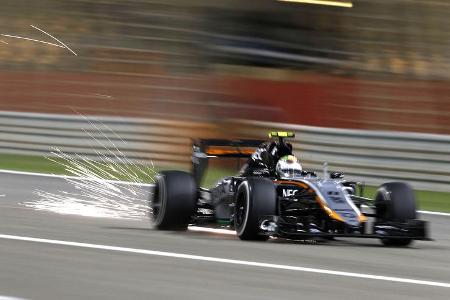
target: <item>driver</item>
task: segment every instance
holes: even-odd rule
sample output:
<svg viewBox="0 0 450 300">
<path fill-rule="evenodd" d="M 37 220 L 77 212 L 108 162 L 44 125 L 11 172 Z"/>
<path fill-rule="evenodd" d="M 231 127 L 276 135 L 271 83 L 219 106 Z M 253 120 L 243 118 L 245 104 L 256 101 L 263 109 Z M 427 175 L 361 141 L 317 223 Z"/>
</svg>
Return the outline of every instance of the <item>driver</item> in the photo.
<svg viewBox="0 0 450 300">
<path fill-rule="evenodd" d="M 264 143 L 258 147 L 256 151 L 252 155 L 249 159 L 247 163 L 240 172 L 241 176 L 250 176 L 254 175 L 259 176 L 276 176 L 276 165 L 281 158 L 287 156 L 292 156 L 292 145 L 288 143 L 283 139 L 281 139 L 277 142 L 273 141 L 269 143 Z"/>
<path fill-rule="evenodd" d="M 302 167 L 295 156 L 291 155 L 287 155 L 280 158 L 276 166 L 276 171 L 279 177 L 282 178 L 294 178 L 300 176 L 302 176 Z"/>
</svg>

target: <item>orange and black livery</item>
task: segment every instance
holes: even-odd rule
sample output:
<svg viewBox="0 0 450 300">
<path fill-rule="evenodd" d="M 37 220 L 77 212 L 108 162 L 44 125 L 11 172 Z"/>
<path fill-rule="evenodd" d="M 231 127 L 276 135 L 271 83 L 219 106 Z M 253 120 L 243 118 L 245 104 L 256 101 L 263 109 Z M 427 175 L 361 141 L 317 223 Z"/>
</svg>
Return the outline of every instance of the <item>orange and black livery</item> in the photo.
<svg viewBox="0 0 450 300">
<path fill-rule="evenodd" d="M 279 142 L 248 139 L 231 140 L 217 139 L 198 140 L 193 143 L 192 164 L 192 172 L 174 171 L 164 171 L 159 174 L 150 204 L 152 218 L 156 229 L 186 230 L 189 225 L 223 227 L 235 230 L 238 237 L 243 240 L 266 240 L 270 237 L 300 240 L 311 239 L 321 239 L 328 240 L 341 237 L 378 238 L 386 246 L 407 246 L 414 240 L 429 240 L 428 223 L 417 218 L 415 199 L 413 189 L 405 182 L 390 182 L 381 185 L 373 199 L 365 197 L 363 183 L 345 179 L 344 173 L 339 171 L 329 172 L 325 163 L 323 170 L 306 170 L 299 167 L 293 172 L 279 172 L 269 164 L 263 164 L 264 160 L 257 160 L 254 168 L 246 168 L 252 172 L 240 172 L 220 179 L 213 188 L 202 187 L 202 180 L 210 159 L 234 158 L 241 163 L 250 163 L 268 152 L 275 153 L 274 147 L 265 152 L 267 145 L 284 146 L 277 148 L 289 152 L 293 149 L 284 139 L 294 139 L 296 134 L 284 131 L 274 131 L 269 133 L 269 137 Z"/>
</svg>

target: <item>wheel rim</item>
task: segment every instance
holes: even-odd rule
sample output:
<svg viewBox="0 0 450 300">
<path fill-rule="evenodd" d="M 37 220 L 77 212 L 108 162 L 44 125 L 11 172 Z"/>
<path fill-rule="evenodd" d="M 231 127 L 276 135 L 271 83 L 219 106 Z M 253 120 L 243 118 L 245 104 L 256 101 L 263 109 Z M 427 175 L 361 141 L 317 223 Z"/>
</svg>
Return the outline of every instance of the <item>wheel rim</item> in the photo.
<svg viewBox="0 0 450 300">
<path fill-rule="evenodd" d="M 162 216 L 163 217 L 166 204 L 165 198 L 166 198 L 165 190 L 165 186 L 163 183 L 163 177 L 159 177 L 157 181 L 154 192 L 154 196 L 151 204 L 153 221 L 156 225 L 161 223 Z"/>
<path fill-rule="evenodd" d="M 380 188 L 377 193 L 375 201 L 376 205 L 376 214 L 383 219 L 387 219 L 389 217 L 388 214 L 388 209 L 387 205 L 390 200 L 388 193 L 384 188 Z"/>
<path fill-rule="evenodd" d="M 235 222 L 236 232 L 240 232 L 245 221 L 247 206 L 246 196 L 243 192 L 239 194 L 239 195 L 236 202 L 236 205 L 235 210 L 236 208 L 235 217 Z"/>
</svg>

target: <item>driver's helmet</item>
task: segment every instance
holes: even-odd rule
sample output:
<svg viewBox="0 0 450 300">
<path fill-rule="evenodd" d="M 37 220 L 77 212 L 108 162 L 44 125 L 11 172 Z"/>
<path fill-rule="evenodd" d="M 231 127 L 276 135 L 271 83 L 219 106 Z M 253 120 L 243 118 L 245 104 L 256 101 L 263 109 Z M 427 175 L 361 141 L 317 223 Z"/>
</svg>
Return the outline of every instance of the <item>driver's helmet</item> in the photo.
<svg viewBox="0 0 450 300">
<path fill-rule="evenodd" d="M 292 155 L 287 155 L 280 158 L 276 166 L 276 171 L 279 177 L 282 178 L 292 178 L 297 177 L 302 175 L 302 168 L 296 157 Z"/>
</svg>

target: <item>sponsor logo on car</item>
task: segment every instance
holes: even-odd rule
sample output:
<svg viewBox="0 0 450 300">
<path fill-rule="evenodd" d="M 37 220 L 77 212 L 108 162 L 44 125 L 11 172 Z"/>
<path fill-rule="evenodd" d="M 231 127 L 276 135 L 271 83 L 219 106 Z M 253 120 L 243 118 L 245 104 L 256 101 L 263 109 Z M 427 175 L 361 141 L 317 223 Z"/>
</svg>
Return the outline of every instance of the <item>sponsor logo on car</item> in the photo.
<svg viewBox="0 0 450 300">
<path fill-rule="evenodd" d="M 299 191 L 296 189 L 283 189 L 283 197 L 289 197 L 294 195 Z"/>
</svg>

